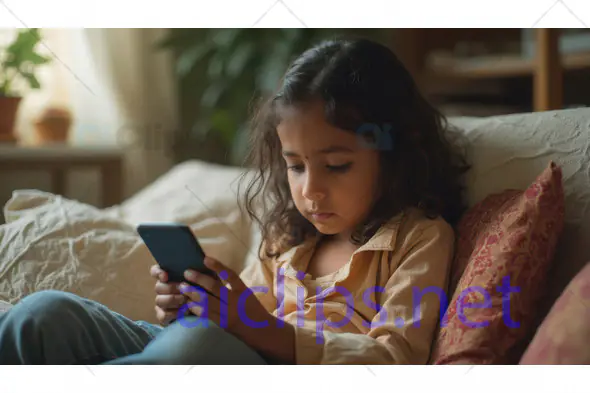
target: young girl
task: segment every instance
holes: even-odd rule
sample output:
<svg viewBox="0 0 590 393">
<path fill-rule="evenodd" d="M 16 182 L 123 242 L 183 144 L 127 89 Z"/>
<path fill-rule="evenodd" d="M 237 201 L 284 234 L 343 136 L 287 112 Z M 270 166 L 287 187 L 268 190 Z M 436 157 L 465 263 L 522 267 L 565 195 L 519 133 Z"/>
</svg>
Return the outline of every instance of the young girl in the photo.
<svg viewBox="0 0 590 393">
<path fill-rule="evenodd" d="M 444 118 L 421 97 L 410 75 L 389 48 L 365 39 L 325 41 L 301 54 L 288 69 L 276 94 L 263 104 L 254 120 L 249 163 L 257 175 L 243 194 L 246 210 L 261 226 L 260 262 L 249 265 L 240 275 L 209 257 L 206 264 L 219 275 L 218 279 L 187 270 L 184 283 L 168 283 L 166 274 L 155 265 L 150 273 L 156 278 L 156 314 L 162 326 L 132 321 L 95 302 L 59 291 L 44 291 L 28 296 L 0 318 L 0 363 L 215 364 L 427 364 L 436 329 L 446 305 L 445 293 L 454 246 L 453 225 L 463 211 L 461 176 L 467 167 L 446 141 Z"/>
</svg>

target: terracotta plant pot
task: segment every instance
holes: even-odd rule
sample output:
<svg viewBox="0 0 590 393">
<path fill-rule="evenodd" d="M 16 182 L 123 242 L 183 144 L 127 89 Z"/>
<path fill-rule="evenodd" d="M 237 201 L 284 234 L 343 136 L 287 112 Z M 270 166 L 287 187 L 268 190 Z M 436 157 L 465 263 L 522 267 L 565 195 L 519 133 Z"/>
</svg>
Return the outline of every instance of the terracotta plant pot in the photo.
<svg viewBox="0 0 590 393">
<path fill-rule="evenodd" d="M 17 140 L 15 133 L 15 125 L 17 112 L 22 98 L 20 97 L 0 97 L 0 143 L 9 142 L 16 142 Z"/>
<path fill-rule="evenodd" d="M 69 110 L 62 108 L 47 108 L 34 123 L 35 127 L 36 141 L 38 144 L 57 143 L 65 143 L 68 139 L 72 122 L 71 112 Z"/>
</svg>

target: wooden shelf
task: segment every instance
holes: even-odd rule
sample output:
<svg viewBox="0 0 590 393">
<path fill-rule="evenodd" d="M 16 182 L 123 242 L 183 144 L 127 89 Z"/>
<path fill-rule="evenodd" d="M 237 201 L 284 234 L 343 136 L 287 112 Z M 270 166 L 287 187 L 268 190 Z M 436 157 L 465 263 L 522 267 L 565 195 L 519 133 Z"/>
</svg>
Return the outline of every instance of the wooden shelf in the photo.
<svg viewBox="0 0 590 393">
<path fill-rule="evenodd" d="M 454 60 L 446 66 L 431 67 L 427 72 L 428 76 L 433 77 L 456 78 L 483 79 L 488 78 L 503 78 L 529 76 L 535 75 L 537 61 L 533 58 L 507 57 L 483 57 L 479 59 L 459 60 Z M 580 53 L 576 54 L 563 55 L 561 58 L 561 66 L 563 70 L 575 70 L 579 69 L 590 68 L 590 53 Z"/>
<path fill-rule="evenodd" d="M 51 192 L 62 196 L 67 194 L 67 174 L 69 170 L 92 167 L 97 168 L 101 174 L 102 207 L 106 208 L 121 203 L 123 198 L 123 171 L 124 167 L 123 150 L 116 147 L 111 148 L 107 147 L 102 148 L 59 145 L 32 147 L 13 145 L 0 145 L 0 172 L 35 171 L 49 171 L 51 178 Z"/>
<path fill-rule="evenodd" d="M 561 29 L 544 29 L 530 31 L 533 42 L 523 41 L 523 29 L 485 29 L 441 30 L 419 29 L 405 31 L 396 38 L 397 46 L 408 69 L 428 96 L 441 100 L 441 96 L 448 95 L 459 96 L 455 92 L 480 85 L 501 85 L 513 89 L 529 79 L 532 93 L 530 99 L 522 100 L 522 107 L 530 107 L 534 111 L 558 110 L 564 107 L 564 81 L 566 74 L 577 70 L 590 71 L 590 52 L 568 53 L 560 53 L 560 42 Z M 482 53 L 481 48 L 507 54 L 495 56 L 458 57 L 453 53 Z M 523 42 L 534 46 L 530 52 L 532 57 L 519 57 Z M 465 44 L 463 48 L 456 49 L 458 44 Z"/>
</svg>

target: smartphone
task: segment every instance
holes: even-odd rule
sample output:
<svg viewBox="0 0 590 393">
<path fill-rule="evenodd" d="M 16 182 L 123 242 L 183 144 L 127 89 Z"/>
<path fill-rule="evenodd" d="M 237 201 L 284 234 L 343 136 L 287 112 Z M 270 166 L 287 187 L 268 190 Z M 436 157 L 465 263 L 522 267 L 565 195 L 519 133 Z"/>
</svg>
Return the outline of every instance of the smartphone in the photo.
<svg viewBox="0 0 590 393">
<path fill-rule="evenodd" d="M 138 225 L 137 231 L 152 255 L 161 268 L 168 273 L 168 282 L 185 282 L 184 273 L 187 269 L 192 269 L 202 273 L 217 277 L 216 273 L 205 266 L 204 262 L 205 254 L 199 243 L 188 225 L 173 223 L 147 223 Z"/>
</svg>

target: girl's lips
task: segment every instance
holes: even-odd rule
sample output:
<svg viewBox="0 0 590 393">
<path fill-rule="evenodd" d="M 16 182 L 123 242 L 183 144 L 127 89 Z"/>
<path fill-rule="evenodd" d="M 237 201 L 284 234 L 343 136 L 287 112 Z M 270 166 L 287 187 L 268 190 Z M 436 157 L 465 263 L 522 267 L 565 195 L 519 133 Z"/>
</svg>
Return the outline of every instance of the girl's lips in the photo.
<svg viewBox="0 0 590 393">
<path fill-rule="evenodd" d="M 332 217 L 335 214 L 329 213 L 312 213 L 312 217 L 316 220 L 323 221 L 321 220 L 326 220 Z"/>
</svg>

